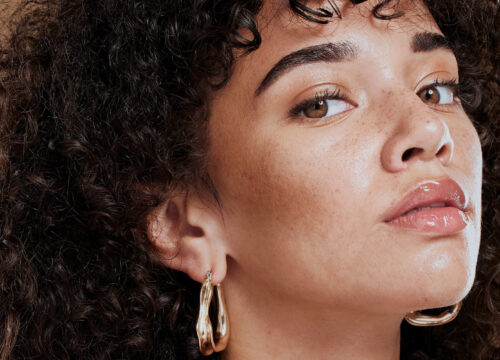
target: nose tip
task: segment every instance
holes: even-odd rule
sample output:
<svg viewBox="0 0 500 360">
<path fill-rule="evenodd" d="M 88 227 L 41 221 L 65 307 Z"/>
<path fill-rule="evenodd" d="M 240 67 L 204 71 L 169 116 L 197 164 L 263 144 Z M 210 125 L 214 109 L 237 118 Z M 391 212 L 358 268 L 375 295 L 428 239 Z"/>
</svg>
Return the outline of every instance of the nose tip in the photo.
<svg viewBox="0 0 500 360">
<path fill-rule="evenodd" d="M 433 161 L 437 159 L 443 166 L 448 165 L 452 159 L 454 144 L 450 134 L 448 126 L 440 119 L 434 115 L 424 120 L 408 119 L 385 144 L 382 153 L 382 164 L 389 172 L 397 172 L 405 169 L 412 163 L 416 161 Z"/>
</svg>

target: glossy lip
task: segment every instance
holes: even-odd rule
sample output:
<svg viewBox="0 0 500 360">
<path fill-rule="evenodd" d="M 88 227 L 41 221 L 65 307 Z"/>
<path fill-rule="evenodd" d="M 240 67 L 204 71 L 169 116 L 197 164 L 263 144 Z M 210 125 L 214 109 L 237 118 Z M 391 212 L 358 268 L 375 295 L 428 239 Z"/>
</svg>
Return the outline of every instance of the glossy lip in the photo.
<svg viewBox="0 0 500 360">
<path fill-rule="evenodd" d="M 412 210 L 428 206 L 437 203 L 446 203 L 445 207 L 434 208 L 437 209 L 442 209 L 446 207 L 452 207 L 457 209 L 464 213 L 467 211 L 468 203 L 468 198 L 463 190 L 455 181 L 449 178 L 438 180 L 429 180 L 420 183 L 406 194 L 401 201 L 384 216 L 384 222 L 390 223 L 396 220 Z"/>
</svg>

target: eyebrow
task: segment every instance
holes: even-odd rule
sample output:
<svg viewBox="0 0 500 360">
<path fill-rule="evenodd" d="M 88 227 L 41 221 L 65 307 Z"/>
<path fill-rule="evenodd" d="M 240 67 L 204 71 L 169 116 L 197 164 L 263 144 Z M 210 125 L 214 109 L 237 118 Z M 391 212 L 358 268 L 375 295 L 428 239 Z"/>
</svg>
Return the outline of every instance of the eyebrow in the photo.
<svg viewBox="0 0 500 360">
<path fill-rule="evenodd" d="M 353 42 L 345 41 L 336 43 L 327 43 L 306 47 L 293 52 L 283 57 L 274 65 L 261 82 L 254 93 L 254 97 L 258 97 L 261 94 L 274 83 L 284 74 L 301 65 L 320 62 L 331 63 L 349 61 L 355 59 L 360 51 Z M 431 51 L 437 49 L 445 49 L 454 52 L 448 40 L 442 34 L 427 32 L 422 32 L 414 35 L 411 40 L 410 47 L 414 53 Z"/>
<path fill-rule="evenodd" d="M 449 50 L 453 52 L 452 46 L 446 37 L 437 33 L 425 32 L 414 34 L 411 43 L 411 48 L 413 52 L 426 52 L 431 51 L 437 49 L 444 49 Z"/>
<path fill-rule="evenodd" d="M 326 43 L 307 47 L 293 52 L 285 56 L 274 65 L 264 78 L 258 87 L 255 91 L 254 96 L 257 97 L 281 76 L 298 66 L 305 64 L 320 62 L 325 62 L 329 63 L 336 62 L 340 62 L 354 59 L 357 56 L 358 50 L 352 42 L 346 41 L 345 42 L 333 43 Z"/>
</svg>

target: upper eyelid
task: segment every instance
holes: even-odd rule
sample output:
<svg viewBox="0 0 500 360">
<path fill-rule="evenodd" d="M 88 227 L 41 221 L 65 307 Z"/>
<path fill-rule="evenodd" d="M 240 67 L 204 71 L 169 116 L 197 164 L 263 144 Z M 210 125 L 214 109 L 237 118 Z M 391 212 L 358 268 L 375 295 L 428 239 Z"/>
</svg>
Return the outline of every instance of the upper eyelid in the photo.
<svg viewBox="0 0 500 360">
<path fill-rule="evenodd" d="M 461 85 L 460 81 L 456 78 L 454 77 L 449 80 L 444 80 L 437 78 L 435 79 L 430 83 L 423 85 L 416 89 L 416 93 L 417 93 L 427 88 L 429 88 L 435 86 L 447 86 L 451 88 L 455 91 L 458 92 L 459 89 Z"/>
</svg>

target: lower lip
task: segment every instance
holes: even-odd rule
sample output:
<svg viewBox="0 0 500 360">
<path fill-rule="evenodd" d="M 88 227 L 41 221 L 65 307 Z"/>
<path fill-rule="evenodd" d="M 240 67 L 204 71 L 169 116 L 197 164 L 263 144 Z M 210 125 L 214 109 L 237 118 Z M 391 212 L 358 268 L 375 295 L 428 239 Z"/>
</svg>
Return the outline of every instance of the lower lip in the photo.
<svg viewBox="0 0 500 360">
<path fill-rule="evenodd" d="M 404 228 L 421 232 L 426 232 L 444 234 L 449 234 L 458 232 L 464 229 L 469 223 L 467 216 L 463 211 L 455 207 L 441 207 L 422 210 L 403 216 L 394 219 L 388 222 L 389 224 Z"/>
</svg>

